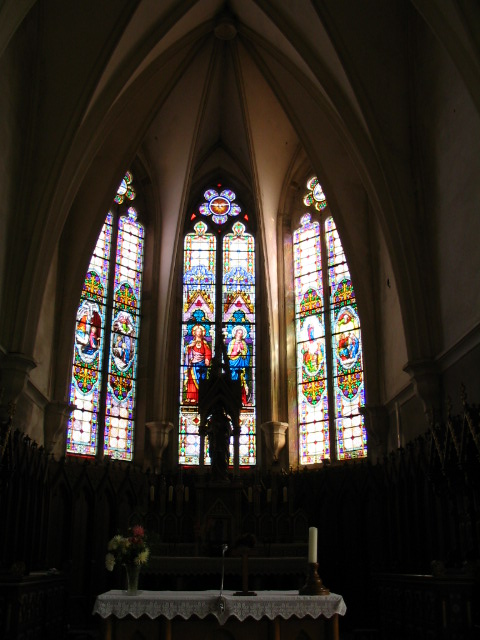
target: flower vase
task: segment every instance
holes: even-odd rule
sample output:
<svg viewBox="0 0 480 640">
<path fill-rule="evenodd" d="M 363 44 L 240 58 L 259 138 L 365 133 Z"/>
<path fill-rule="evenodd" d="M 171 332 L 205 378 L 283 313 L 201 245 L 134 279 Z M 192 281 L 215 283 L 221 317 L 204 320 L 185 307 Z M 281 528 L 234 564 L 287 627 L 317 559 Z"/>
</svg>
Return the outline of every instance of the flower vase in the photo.
<svg viewBox="0 0 480 640">
<path fill-rule="evenodd" d="M 127 587 L 126 594 L 131 596 L 138 595 L 138 585 L 140 569 L 140 566 L 135 564 L 124 564 L 127 578 Z"/>
</svg>

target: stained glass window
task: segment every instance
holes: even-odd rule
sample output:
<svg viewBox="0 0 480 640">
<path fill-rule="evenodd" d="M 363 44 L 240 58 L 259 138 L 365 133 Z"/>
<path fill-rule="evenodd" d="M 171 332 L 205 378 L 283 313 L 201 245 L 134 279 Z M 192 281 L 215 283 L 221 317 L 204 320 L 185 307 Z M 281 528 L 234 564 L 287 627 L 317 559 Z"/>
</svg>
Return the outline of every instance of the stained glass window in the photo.
<svg viewBox="0 0 480 640">
<path fill-rule="evenodd" d="M 330 321 L 332 337 L 333 385 L 335 408 L 335 425 L 337 456 L 340 460 L 365 456 L 367 449 L 367 439 L 363 416 L 360 413 L 360 409 L 365 403 L 361 331 L 355 295 L 343 248 L 332 217 L 328 217 L 325 222 L 325 235 L 327 247 L 329 284 L 330 292 Z"/>
<path fill-rule="evenodd" d="M 300 464 L 305 465 L 331 460 L 342 460 L 365 457 L 367 453 L 366 427 L 360 409 L 365 403 L 361 331 L 354 290 L 344 252 L 333 218 L 324 214 L 328 203 L 316 177 L 307 182 L 308 191 L 303 203 L 319 211 L 314 221 L 312 214 L 306 213 L 301 219 L 299 228 L 294 231 L 295 316 L 297 345 L 297 390 Z"/>
<path fill-rule="evenodd" d="M 181 385 L 179 427 L 179 463 L 187 465 L 198 465 L 200 458 L 200 447 L 198 403 L 199 380 L 206 378 L 215 347 L 216 265 L 216 237 L 207 231 L 208 227 L 202 220 L 195 225 L 193 232 L 185 234 L 184 245 L 183 312 L 181 362 Z"/>
<path fill-rule="evenodd" d="M 242 407 L 240 415 L 240 465 L 254 465 L 256 460 L 255 431 L 255 298 L 255 249 L 253 236 L 247 233 L 244 224 L 237 222 L 232 226 L 232 232 L 225 235 L 223 241 L 223 316 L 224 330 L 232 379 L 241 381 L 242 395 Z"/>
<path fill-rule="evenodd" d="M 207 377 L 216 345 L 216 327 L 221 326 L 232 378 L 241 381 L 242 399 L 240 422 L 239 462 L 242 467 L 256 464 L 255 358 L 255 239 L 247 230 L 248 216 L 244 215 L 240 222 L 241 207 L 235 202 L 236 194 L 227 188 L 219 193 L 211 188 L 204 193 L 205 202 L 198 207 L 198 212 L 204 219 L 197 220 L 197 214 L 192 215 L 193 229 L 185 234 L 184 251 L 179 428 L 179 463 L 186 466 L 201 464 L 198 404 L 199 381 Z M 210 464 L 207 441 L 204 453 L 204 464 Z M 233 464 L 233 441 L 230 450 L 230 463 Z"/>
<path fill-rule="evenodd" d="M 321 186 L 317 178 L 313 176 L 307 183 L 307 193 L 304 197 L 303 203 L 307 206 L 313 205 L 316 210 L 320 211 L 326 207 L 327 203 L 325 195 Z"/>
<path fill-rule="evenodd" d="M 100 451 L 113 458 L 130 461 L 133 457 L 133 445 L 136 374 L 143 262 L 144 228 L 137 221 L 137 211 L 130 206 L 125 215 L 112 206 L 100 233 L 87 272 L 77 313 L 70 397 L 70 403 L 75 406 L 68 423 L 66 453 L 93 457 Z M 118 190 L 115 202 L 119 204 L 135 198 L 131 174 L 127 173 Z"/>
</svg>

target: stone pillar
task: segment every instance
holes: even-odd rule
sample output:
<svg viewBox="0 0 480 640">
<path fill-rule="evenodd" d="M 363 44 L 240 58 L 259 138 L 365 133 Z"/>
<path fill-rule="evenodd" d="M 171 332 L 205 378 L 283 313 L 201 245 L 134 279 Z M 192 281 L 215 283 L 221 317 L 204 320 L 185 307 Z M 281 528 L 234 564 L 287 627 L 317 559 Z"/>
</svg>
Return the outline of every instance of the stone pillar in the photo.
<svg viewBox="0 0 480 640">
<path fill-rule="evenodd" d="M 421 360 L 409 362 L 404 366 L 404 371 L 408 373 L 414 388 L 416 394 L 422 403 L 425 415 L 429 425 L 434 422 L 435 416 L 439 414 L 441 406 L 440 379 L 436 364 L 431 360 Z"/>
<path fill-rule="evenodd" d="M 150 436 L 150 443 L 151 447 L 155 473 L 159 474 L 161 471 L 163 454 L 169 443 L 169 434 L 173 427 L 173 423 L 166 421 L 153 421 L 145 423 L 147 428 L 148 428 Z"/>
<path fill-rule="evenodd" d="M 233 428 L 234 452 L 234 477 L 237 478 L 239 477 L 239 450 L 240 430 L 240 426 Z"/>
<path fill-rule="evenodd" d="M 381 457 L 387 452 L 388 431 L 389 427 L 388 412 L 384 405 L 370 405 L 368 404 L 360 408 L 360 413 L 365 417 L 365 423 L 368 439 L 367 446 L 368 456 L 371 459 L 377 456 Z"/>
<path fill-rule="evenodd" d="M 266 446 L 272 455 L 274 463 L 277 463 L 279 454 L 285 445 L 286 441 L 286 432 L 288 428 L 288 423 L 275 421 L 269 421 L 261 424 L 261 429 L 264 433 Z"/>
<path fill-rule="evenodd" d="M 13 407 L 24 390 L 29 378 L 29 374 L 32 369 L 36 367 L 36 363 L 32 358 L 20 353 L 10 353 L 5 355 L 0 361 L 1 378 L 0 383 L 0 419 L 6 421 L 11 412 L 10 408 Z"/>
<path fill-rule="evenodd" d="M 65 402 L 51 402 L 46 405 L 44 412 L 44 444 L 45 450 L 49 453 L 53 453 L 58 443 L 57 454 L 61 456 L 65 451 L 65 442 L 68 419 L 75 406 Z"/>
</svg>

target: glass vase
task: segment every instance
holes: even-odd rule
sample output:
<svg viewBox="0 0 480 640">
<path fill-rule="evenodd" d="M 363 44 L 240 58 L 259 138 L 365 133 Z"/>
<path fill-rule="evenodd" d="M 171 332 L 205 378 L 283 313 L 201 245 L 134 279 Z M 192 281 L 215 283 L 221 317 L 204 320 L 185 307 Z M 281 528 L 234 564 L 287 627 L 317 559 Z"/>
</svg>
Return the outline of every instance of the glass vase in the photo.
<svg viewBox="0 0 480 640">
<path fill-rule="evenodd" d="M 124 566 L 126 571 L 127 581 L 127 585 L 126 594 L 132 596 L 138 594 L 138 584 L 139 580 L 140 566 L 135 564 L 125 564 Z"/>
</svg>

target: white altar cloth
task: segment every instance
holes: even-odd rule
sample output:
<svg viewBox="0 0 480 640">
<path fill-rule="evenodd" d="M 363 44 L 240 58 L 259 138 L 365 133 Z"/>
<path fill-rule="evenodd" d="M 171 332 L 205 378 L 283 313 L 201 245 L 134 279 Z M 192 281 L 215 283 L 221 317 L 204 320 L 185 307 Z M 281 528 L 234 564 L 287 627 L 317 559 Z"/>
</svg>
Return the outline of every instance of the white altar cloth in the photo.
<svg viewBox="0 0 480 640">
<path fill-rule="evenodd" d="M 187 620 L 193 615 L 202 619 L 209 615 L 214 615 L 220 624 L 224 624 L 228 618 L 233 617 L 243 622 L 248 616 L 258 620 L 264 617 L 273 620 L 278 617 L 285 619 L 292 617 L 302 618 L 308 616 L 315 619 L 321 616 L 329 618 L 337 614 L 344 615 L 346 611 L 346 606 L 341 595 L 333 594 L 322 596 L 313 596 L 299 595 L 297 591 L 259 591 L 256 596 L 235 596 L 233 591 L 224 591 L 221 598 L 218 591 L 140 591 L 134 596 L 128 596 L 125 591 L 113 590 L 97 596 L 93 612 L 104 618 L 111 616 L 123 618 L 129 615 L 135 618 L 146 616 L 152 619 L 162 616 L 169 620 L 177 616 Z"/>
</svg>

